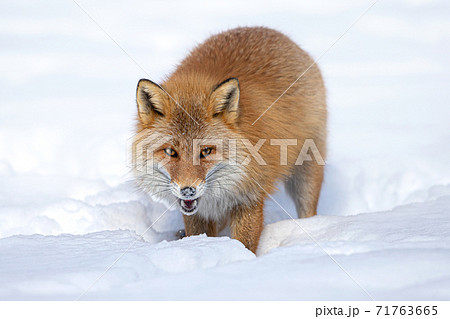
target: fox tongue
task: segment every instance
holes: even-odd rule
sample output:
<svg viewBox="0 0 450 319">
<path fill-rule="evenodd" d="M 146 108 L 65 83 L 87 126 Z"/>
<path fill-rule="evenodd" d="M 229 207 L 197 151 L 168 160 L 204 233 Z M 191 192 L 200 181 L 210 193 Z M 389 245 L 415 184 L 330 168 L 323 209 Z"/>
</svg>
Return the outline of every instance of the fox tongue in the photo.
<svg viewBox="0 0 450 319">
<path fill-rule="evenodd" d="M 184 205 L 185 203 L 186 208 L 191 209 L 193 205 L 193 203 L 195 201 L 192 200 L 184 200 Z"/>
<path fill-rule="evenodd" d="M 181 212 L 185 215 L 189 216 L 195 214 L 197 210 L 198 201 L 198 197 L 197 199 L 189 200 L 184 200 L 180 199 Z"/>
<path fill-rule="evenodd" d="M 195 209 L 197 202 L 197 200 L 181 200 L 181 205 L 185 210 L 189 211 Z"/>
</svg>

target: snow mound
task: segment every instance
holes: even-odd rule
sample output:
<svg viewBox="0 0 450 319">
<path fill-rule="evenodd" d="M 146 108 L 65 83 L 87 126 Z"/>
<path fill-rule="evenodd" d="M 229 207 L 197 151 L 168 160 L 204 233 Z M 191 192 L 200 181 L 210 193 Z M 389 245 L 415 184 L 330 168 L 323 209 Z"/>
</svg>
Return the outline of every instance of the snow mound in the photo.
<svg viewBox="0 0 450 319">
<path fill-rule="evenodd" d="M 2 258 L 0 265 L 0 299 L 123 299 L 178 300 L 303 300 L 326 299 L 380 300 L 399 299 L 450 299 L 450 221 L 449 217 L 450 195 L 431 201 L 406 205 L 387 212 L 369 213 L 351 216 L 317 216 L 306 219 L 283 221 L 267 225 L 262 235 L 257 258 L 238 241 L 226 237 L 210 238 L 202 235 L 169 242 L 149 243 L 132 231 L 106 231 L 81 235 L 62 234 L 57 236 L 21 235 L 0 239 L 0 254 Z"/>
<path fill-rule="evenodd" d="M 262 255 L 277 247 L 307 244 L 313 242 L 326 242 L 331 244 L 334 248 L 329 247 L 336 253 L 348 254 L 372 250 L 376 247 L 408 247 L 413 248 L 424 244 L 432 248 L 443 248 L 450 247 L 450 220 L 449 216 L 450 196 L 445 196 L 432 201 L 396 207 L 391 211 L 363 214 L 351 216 L 316 216 L 312 218 L 292 220 L 286 220 L 267 225 L 264 229 L 261 238 L 261 243 L 258 249 L 258 255 Z M 343 246 L 340 251 L 338 246 Z"/>
<path fill-rule="evenodd" d="M 2 285 L 0 289 L 0 299 L 20 298 L 29 299 L 76 299 L 106 271 L 107 271 L 90 290 L 88 296 L 94 297 L 99 294 L 105 294 L 127 298 L 121 291 L 137 284 L 158 280 L 178 274 L 198 272 L 206 269 L 254 259 L 255 255 L 249 251 L 238 241 L 225 237 L 209 238 L 204 235 L 185 238 L 181 240 L 169 242 L 165 241 L 155 244 L 149 244 L 133 232 L 127 231 L 104 231 L 81 236 L 65 234 L 57 236 L 32 235 L 28 236 L 14 236 L 0 240 L 0 253 L 3 257 L 0 267 Z M 145 299 L 145 293 L 140 296 Z"/>
</svg>

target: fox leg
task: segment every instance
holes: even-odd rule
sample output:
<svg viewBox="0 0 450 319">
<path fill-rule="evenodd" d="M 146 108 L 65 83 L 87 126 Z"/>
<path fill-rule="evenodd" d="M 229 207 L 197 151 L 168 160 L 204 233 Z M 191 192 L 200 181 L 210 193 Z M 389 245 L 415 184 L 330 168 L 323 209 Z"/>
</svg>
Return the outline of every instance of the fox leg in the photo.
<svg viewBox="0 0 450 319">
<path fill-rule="evenodd" d="M 263 201 L 260 201 L 257 205 L 249 206 L 240 206 L 232 212 L 231 216 L 230 225 L 230 230 L 232 238 L 240 241 L 250 250 L 255 254 L 263 227 L 264 216 L 263 213 Z"/>
<path fill-rule="evenodd" d="M 197 235 L 205 233 L 210 237 L 217 237 L 217 227 L 216 222 L 212 221 L 208 221 L 196 215 L 187 216 L 183 215 L 184 222 L 185 226 L 185 235 L 188 236 Z"/>
<path fill-rule="evenodd" d="M 292 174 L 285 183 L 286 189 L 288 193 L 295 203 L 298 217 L 301 218 L 308 217 L 316 215 L 316 211 L 322 183 L 324 166 L 316 164 L 316 162 L 306 161 L 301 165 L 295 165 Z"/>
</svg>

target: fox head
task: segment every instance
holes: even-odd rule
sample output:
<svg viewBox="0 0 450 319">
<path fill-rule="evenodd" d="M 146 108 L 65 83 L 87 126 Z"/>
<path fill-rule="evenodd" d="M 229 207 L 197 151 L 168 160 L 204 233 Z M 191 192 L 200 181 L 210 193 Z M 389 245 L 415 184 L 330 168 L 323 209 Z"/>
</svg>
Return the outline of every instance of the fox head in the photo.
<svg viewBox="0 0 450 319">
<path fill-rule="evenodd" d="M 219 214 L 228 207 L 237 203 L 242 195 L 240 184 L 245 176 L 245 168 L 239 165 L 239 158 L 246 155 L 239 151 L 240 145 L 234 142 L 240 139 L 238 127 L 240 109 L 239 104 L 240 90 L 237 78 L 231 78 L 211 87 L 194 81 L 187 80 L 182 83 L 170 83 L 160 86 L 147 79 L 140 80 L 137 87 L 138 127 L 138 134 L 135 138 L 133 156 L 140 155 L 142 159 L 139 168 L 134 170 L 141 187 L 154 197 L 165 200 L 173 206 L 177 203 L 182 213 L 189 216 L 198 212 L 206 218 L 220 218 Z"/>
</svg>

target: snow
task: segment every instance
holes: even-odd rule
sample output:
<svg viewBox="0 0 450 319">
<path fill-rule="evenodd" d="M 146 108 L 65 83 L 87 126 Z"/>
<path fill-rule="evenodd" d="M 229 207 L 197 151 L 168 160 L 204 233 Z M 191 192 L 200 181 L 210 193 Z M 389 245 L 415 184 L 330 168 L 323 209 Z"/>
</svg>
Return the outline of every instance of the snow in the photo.
<svg viewBox="0 0 450 319">
<path fill-rule="evenodd" d="M 187 300 L 198 299 L 245 300 L 254 299 L 307 300 L 327 299 L 338 300 L 344 299 L 361 300 L 370 298 L 365 291 L 375 299 L 396 299 L 400 296 L 407 299 L 444 299 L 449 297 L 450 241 L 450 222 L 446 214 L 450 201 L 450 195 L 436 200 L 398 207 L 391 211 L 350 216 L 321 216 L 299 220 L 286 220 L 268 225 L 263 233 L 257 257 L 237 241 L 225 237 L 211 238 L 204 235 L 150 244 L 131 231 L 120 230 L 95 232 L 84 235 L 65 234 L 57 236 L 29 235 L 16 235 L 0 240 L 0 251 L 2 256 L 0 298 L 5 299 L 119 299 L 147 299 L 156 300 L 179 299 Z M 112 264 L 114 265 L 89 291 L 83 294 Z M 347 271 L 341 270 L 334 260 Z"/>
<path fill-rule="evenodd" d="M 450 299 L 450 159 L 448 121 L 450 117 L 448 5 L 443 1 L 379 1 L 319 62 L 327 85 L 330 117 L 329 130 L 329 153 L 317 217 L 295 221 L 295 207 L 282 189 L 265 206 L 265 227 L 256 257 L 240 243 L 227 237 L 209 238 L 204 235 L 177 240 L 174 233 L 183 226 L 180 213 L 152 200 L 135 187 L 128 173 L 129 139 L 132 135 L 136 110 L 134 96 L 137 79 L 145 77 L 160 81 L 193 46 L 215 32 L 239 25 L 265 25 L 284 31 L 317 59 L 370 4 L 354 0 L 337 2 L 329 0 L 315 3 L 230 1 L 226 3 L 144 2 L 122 3 L 77 1 L 125 51 L 127 55 L 72 2 L 40 4 L 18 1 L 1 4 L 0 23 L 0 185 L 0 299 L 58 299 L 261 300 L 393 300 Z"/>
</svg>

